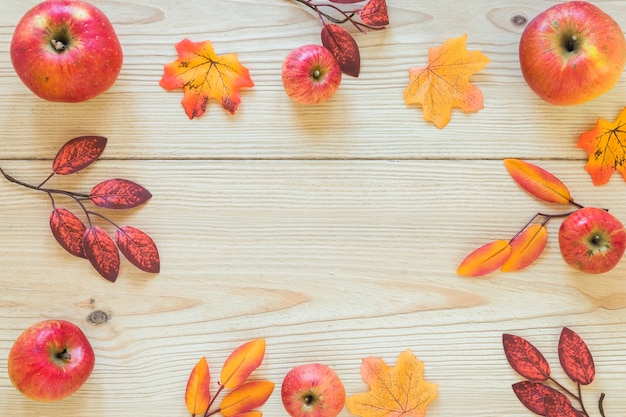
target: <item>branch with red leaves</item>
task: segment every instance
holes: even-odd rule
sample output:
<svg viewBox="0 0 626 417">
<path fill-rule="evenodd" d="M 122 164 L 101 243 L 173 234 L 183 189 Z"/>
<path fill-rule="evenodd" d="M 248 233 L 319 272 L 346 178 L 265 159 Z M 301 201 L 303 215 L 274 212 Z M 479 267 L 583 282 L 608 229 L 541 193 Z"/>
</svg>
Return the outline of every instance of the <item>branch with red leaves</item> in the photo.
<svg viewBox="0 0 626 417">
<path fill-rule="evenodd" d="M 88 208 L 85 202 L 89 202 L 98 207 L 108 209 L 128 209 L 136 207 L 148 201 L 152 196 L 150 192 L 142 186 L 130 180 L 118 178 L 108 179 L 97 184 L 87 193 L 44 187 L 54 175 L 67 175 L 79 172 L 96 161 L 104 150 L 108 139 L 98 136 L 81 136 L 73 139 L 64 144 L 58 152 L 53 162 L 51 174 L 38 185 L 31 185 L 15 178 L 0 168 L 0 172 L 6 180 L 29 189 L 46 193 L 50 197 L 53 209 L 49 221 L 52 234 L 60 245 L 72 255 L 88 259 L 94 268 L 108 281 L 116 282 L 120 267 L 119 251 L 137 268 L 146 272 L 158 273 L 160 269 L 160 260 L 157 246 L 147 233 L 131 226 L 120 226 L 107 217 Z M 56 205 L 55 196 L 68 197 L 76 203 L 86 218 L 87 225 L 71 211 Z M 95 225 L 93 221 L 96 217 L 107 222 L 115 227 L 114 241 L 103 227 Z"/>
</svg>

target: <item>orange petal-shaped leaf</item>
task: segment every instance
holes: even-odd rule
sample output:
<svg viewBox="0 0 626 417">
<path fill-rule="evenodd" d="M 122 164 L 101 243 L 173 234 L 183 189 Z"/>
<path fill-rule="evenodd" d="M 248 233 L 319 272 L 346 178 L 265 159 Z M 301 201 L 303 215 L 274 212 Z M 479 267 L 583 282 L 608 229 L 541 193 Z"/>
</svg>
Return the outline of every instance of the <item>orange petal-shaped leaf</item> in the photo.
<svg viewBox="0 0 626 417">
<path fill-rule="evenodd" d="M 547 229 L 543 224 L 536 224 L 528 227 L 514 239 L 510 243 L 512 251 L 509 257 L 500 269 L 504 272 L 511 272 L 520 270 L 526 267 L 536 260 L 543 251 L 546 245 L 548 236 Z"/>
<path fill-rule="evenodd" d="M 197 363 L 191 372 L 188 381 L 185 394 L 185 400 L 187 408 L 192 415 L 204 414 L 208 408 L 211 399 L 210 392 L 210 375 L 208 363 L 205 357 L 202 357 Z"/>
<path fill-rule="evenodd" d="M 222 401 L 220 405 L 220 412 L 225 417 L 232 417 L 243 414 L 263 405 L 267 400 L 273 391 L 274 387 L 274 383 L 270 381 L 253 381 L 244 384 L 229 393 Z"/>
<path fill-rule="evenodd" d="M 234 389 L 242 385 L 247 379 L 251 373 L 259 367 L 263 359 L 265 351 L 266 343 L 264 339 L 258 339 L 246 343 L 240 346 L 232 352 L 225 362 L 221 374 L 221 382 L 227 389 Z"/>
<path fill-rule="evenodd" d="M 562 204 L 568 204 L 573 202 L 569 191 L 563 183 L 553 175 L 544 169 L 525 161 L 517 159 L 504 159 L 504 164 L 513 179 L 525 190 L 532 195 L 545 201 Z"/>
<path fill-rule="evenodd" d="M 512 248 L 507 240 L 499 240 L 488 243 L 482 246 L 471 253 L 462 261 L 457 270 L 458 275 L 470 277 L 481 276 L 486 275 L 500 268 L 506 261 L 512 252 Z"/>
</svg>

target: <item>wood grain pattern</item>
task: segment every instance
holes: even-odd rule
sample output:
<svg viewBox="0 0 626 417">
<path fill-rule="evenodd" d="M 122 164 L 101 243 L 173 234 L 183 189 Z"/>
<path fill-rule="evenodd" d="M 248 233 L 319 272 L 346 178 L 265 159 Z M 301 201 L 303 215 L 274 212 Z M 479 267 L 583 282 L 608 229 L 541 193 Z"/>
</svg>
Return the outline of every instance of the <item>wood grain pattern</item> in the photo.
<svg viewBox="0 0 626 417">
<path fill-rule="evenodd" d="M 304 43 L 318 43 L 320 26 L 315 16 L 289 1 L 227 0 L 94 0 L 114 21 L 126 56 L 120 79 L 109 92 L 89 102 L 76 105 L 43 102 L 30 93 L 13 72 L 8 53 L 0 54 L 0 166 L 13 176 L 36 184 L 46 177 L 58 148 L 68 139 L 82 135 L 103 135 L 110 140 L 101 160 L 78 175 L 52 179 L 55 186 L 84 190 L 109 177 L 124 177 L 144 185 L 154 196 L 145 207 L 110 214 L 116 222 L 141 228 L 154 238 L 161 253 L 161 273 L 155 276 L 139 272 L 124 260 L 116 284 L 105 281 L 83 260 L 72 257 L 57 245 L 49 230 L 50 199 L 45 195 L 0 180 L 0 416 L 62 416 L 67 417 L 186 416 L 184 389 L 191 367 L 204 354 L 215 376 L 229 353 L 243 341 L 267 338 L 267 357 L 255 375 L 275 381 L 278 387 L 262 410 L 266 416 L 284 416 L 279 389 L 283 376 L 295 365 L 318 360 L 332 366 L 344 381 L 348 395 L 367 389 L 358 374 L 362 357 L 377 356 L 390 363 L 408 347 L 426 364 L 425 378 L 439 385 L 439 398 L 428 408 L 428 416 L 529 416 L 510 389 L 520 379 L 508 365 L 501 346 L 501 333 L 518 333 L 539 347 L 558 373 L 557 341 L 563 325 L 572 328 L 586 340 L 597 365 L 597 380 L 583 391 L 591 411 L 601 391 L 606 393 L 606 416 L 625 415 L 626 292 L 623 286 L 626 262 L 598 278 L 576 273 L 561 260 L 556 237 L 558 222 L 550 223 L 547 250 L 530 269 L 470 280 L 455 275 L 456 266 L 474 247 L 493 239 L 511 237 L 535 212 L 561 209 L 535 200 L 513 183 L 501 161 L 509 157 L 528 159 L 560 177 L 579 203 L 609 208 L 616 217 L 626 219 L 626 185 L 616 174 L 606 186 L 594 187 L 584 168 L 586 154 L 575 146 L 579 134 L 593 126 L 598 116 L 613 120 L 624 105 L 626 80 L 596 101 L 567 109 L 541 103 L 524 83 L 516 56 L 520 30 L 510 19 L 518 14 L 529 19 L 553 2 L 533 1 L 524 3 L 478 0 L 472 2 L 389 0 L 391 24 L 387 30 L 357 36 L 363 62 L 359 79 L 346 77 L 334 100 L 318 107 L 295 107 L 284 94 L 280 78 L 280 64 L 288 51 Z M 38 404 L 19 396 L 6 376 L 7 356 L 13 341 L 26 326 L 46 318 L 64 318 L 81 325 L 92 342 L 98 359 L 93 375 L 78 393 L 58 404 Z M 485 110 L 469 115 L 454 111 L 450 124 L 442 131 L 423 121 L 420 108 L 405 106 L 402 96 L 410 67 L 424 64 L 428 47 L 468 32 L 468 47 L 481 50 L 493 61 L 472 79 L 485 95 Z M 195 41 L 211 39 L 218 53 L 236 52 L 257 85 L 242 92 L 242 103 L 233 117 L 212 102 L 203 117 L 190 122 L 179 104 L 183 93 L 163 91 L 158 85 L 164 64 L 175 59 L 174 44 L 186 36 Z M 7 51 L 14 24 L 35 1 L 5 0 L 0 3 L 0 42 Z M 597 1 L 625 28 L 626 3 L 618 1 Z"/>
</svg>

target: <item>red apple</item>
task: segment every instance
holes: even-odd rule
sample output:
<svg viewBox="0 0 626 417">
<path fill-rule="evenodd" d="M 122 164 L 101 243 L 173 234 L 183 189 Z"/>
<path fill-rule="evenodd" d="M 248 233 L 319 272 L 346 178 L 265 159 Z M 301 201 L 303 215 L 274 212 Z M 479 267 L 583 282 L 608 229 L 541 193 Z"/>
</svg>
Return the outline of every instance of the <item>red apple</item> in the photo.
<svg viewBox="0 0 626 417">
<path fill-rule="evenodd" d="M 626 232 L 621 222 L 605 210 L 594 207 L 587 207 L 575 211 L 566 218 L 562 223 L 559 230 L 559 245 L 563 259 L 574 268 L 587 273 L 596 274 L 607 272 L 616 266 L 621 259 L 626 247 Z"/>
<path fill-rule="evenodd" d="M 313 363 L 296 366 L 288 372 L 283 381 L 281 391 L 282 402 L 289 415 L 293 417 L 334 417 L 338 415 L 345 405 L 345 389 L 340 379 L 330 367 L 319 363 Z"/>
<path fill-rule="evenodd" d="M 94 367 L 95 359 L 93 350 L 88 340 L 79 327 L 67 321 L 61 320 L 46 320 L 33 325 L 20 334 L 14 343 L 9 353 L 8 362 L 8 371 L 10 379 L 14 386 L 27 397 L 38 401 L 47 402 L 58 401 L 70 395 L 80 388 L 90 375 Z"/>
<path fill-rule="evenodd" d="M 557 4 L 536 16 L 526 27 L 520 39 L 519 54 L 521 69 L 526 82 L 537 95 L 547 102 L 558 105 L 574 105 L 590 100 L 606 92 L 614 86 L 621 76 L 626 60 L 626 43 L 622 29 L 612 18 L 595 5 L 579 0 Z"/>
<path fill-rule="evenodd" d="M 308 105 L 323 103 L 332 97 L 340 85 L 342 73 L 338 63 L 332 53 L 324 46 L 313 44 L 300 46 L 289 53 L 284 60 L 282 67 L 282 79 L 284 88 L 288 96 L 298 103 Z"/>
<path fill-rule="evenodd" d="M 78 0 L 49 0 L 40 3 L 28 11 L 21 19 L 15 29 L 10 47 L 11 60 L 15 71 L 27 87 L 40 97 L 47 100 L 59 102 L 81 102 L 92 98 L 108 90 L 116 80 L 121 69 L 123 58 L 121 46 L 111 23 L 103 12 L 89 3 Z"/>
</svg>

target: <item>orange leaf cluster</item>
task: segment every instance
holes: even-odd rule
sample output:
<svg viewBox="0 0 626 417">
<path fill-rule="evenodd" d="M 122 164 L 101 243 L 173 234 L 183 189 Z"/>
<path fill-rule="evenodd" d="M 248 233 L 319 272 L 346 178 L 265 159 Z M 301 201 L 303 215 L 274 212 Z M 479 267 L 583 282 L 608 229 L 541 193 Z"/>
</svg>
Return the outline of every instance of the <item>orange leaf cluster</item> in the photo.
<svg viewBox="0 0 626 417">
<path fill-rule="evenodd" d="M 459 108 L 465 112 L 475 112 L 483 108 L 483 96 L 480 90 L 469 82 L 470 76 L 484 68 L 490 61 L 481 51 L 467 51 L 466 46 L 467 34 L 459 38 L 446 40 L 442 46 L 435 48 L 430 48 L 428 52 L 428 65 L 424 67 L 410 68 L 409 73 L 409 83 L 404 92 L 405 103 L 409 105 L 414 104 L 421 105 L 424 113 L 424 119 L 432 122 L 440 129 L 447 125 L 451 117 L 452 108 Z"/>
<path fill-rule="evenodd" d="M 224 109 L 234 114 L 241 100 L 239 96 L 239 89 L 246 87 L 253 87 L 254 83 L 250 77 L 248 69 L 239 63 L 236 54 L 216 55 L 211 42 L 207 41 L 196 43 L 185 39 L 175 45 L 178 55 L 178 59 L 164 66 L 164 74 L 160 82 L 160 86 L 167 90 L 184 89 L 182 104 L 188 117 L 192 119 L 201 115 L 205 112 L 210 98 L 218 100 Z"/>
<path fill-rule="evenodd" d="M 364 380 L 370 388 L 369 392 L 354 395 L 348 398 L 346 402 L 350 412 L 355 415 L 363 417 L 398 417 L 403 416 L 420 417 L 425 416 L 427 405 L 437 398 L 437 384 L 426 382 L 423 378 L 424 366 L 423 362 L 419 361 L 409 349 L 399 355 L 396 365 L 392 367 L 388 366 L 382 359 L 369 357 L 362 360 L 361 373 Z"/>
<path fill-rule="evenodd" d="M 612 123 L 599 117 L 596 126 L 592 130 L 582 134 L 579 139 L 577 146 L 584 149 L 589 155 L 588 161 L 585 167 L 586 171 L 590 174 L 594 185 L 602 185 L 607 183 L 612 175 L 616 170 L 621 173 L 626 181 L 626 166 L 624 165 L 626 161 L 626 106 L 621 112 L 617 119 Z"/>
<path fill-rule="evenodd" d="M 258 339 L 246 343 L 240 346 L 231 353 L 223 365 L 220 377 L 220 383 L 215 396 L 211 397 L 210 388 L 210 373 L 208 364 L 205 357 L 201 358 L 192 370 L 187 385 L 185 395 L 185 402 L 188 410 L 192 415 L 207 416 L 219 412 L 225 417 L 262 417 L 262 412 L 254 410 L 265 403 L 273 391 L 274 383 L 264 380 L 248 381 L 249 375 L 260 366 L 264 356 L 266 343 L 264 339 Z M 225 389 L 232 390 L 221 400 L 218 410 L 211 410 L 211 407 L 219 395 Z"/>
</svg>

